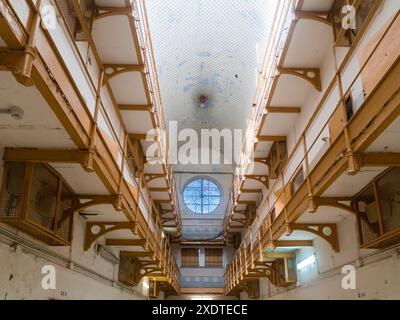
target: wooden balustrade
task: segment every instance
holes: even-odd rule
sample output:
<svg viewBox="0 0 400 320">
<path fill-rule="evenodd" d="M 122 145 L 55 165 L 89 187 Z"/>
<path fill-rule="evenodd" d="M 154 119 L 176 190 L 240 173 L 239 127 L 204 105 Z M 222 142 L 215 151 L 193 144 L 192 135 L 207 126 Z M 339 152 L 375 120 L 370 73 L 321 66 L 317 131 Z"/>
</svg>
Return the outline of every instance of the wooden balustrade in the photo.
<svg viewBox="0 0 400 320">
<path fill-rule="evenodd" d="M 376 89 L 367 96 L 364 103 L 354 115 L 350 121 L 345 121 L 333 140 L 330 147 L 325 153 L 317 164 L 311 167 L 309 161 L 309 154 L 316 141 L 307 146 L 306 134 L 317 118 L 318 114 L 323 107 L 334 87 L 341 84 L 341 75 L 345 67 L 350 61 L 355 49 L 355 45 L 359 41 L 355 41 L 332 80 L 315 111 L 282 170 L 284 172 L 298 150 L 302 150 L 304 154 L 292 176 L 284 182 L 283 175 L 270 190 L 275 190 L 277 183 L 282 183 L 283 187 L 279 196 L 269 207 L 269 213 L 263 221 L 256 220 L 253 224 L 257 222 L 257 237 L 251 236 L 251 265 L 255 264 L 263 261 L 264 250 L 267 245 L 272 243 L 284 233 L 287 225 L 298 218 L 307 208 L 311 211 L 315 210 L 316 203 L 314 198 L 319 196 L 324 187 L 333 181 L 325 177 L 327 171 L 334 170 L 341 172 L 347 167 L 351 173 L 357 172 L 356 162 L 351 157 L 357 150 L 362 150 L 366 143 L 371 141 L 371 137 L 375 137 L 375 130 L 379 130 L 379 124 L 375 124 L 375 128 L 365 128 L 365 123 L 358 119 L 363 119 L 363 113 L 368 114 L 368 119 L 381 117 L 381 125 L 387 127 L 389 124 L 381 114 L 382 105 L 386 105 L 385 99 L 390 99 L 390 93 L 395 94 L 395 86 L 390 84 L 399 66 L 399 56 L 395 57 L 387 68 L 386 72 L 382 73 L 383 78 L 376 82 Z M 234 263 L 228 267 L 226 290 L 227 294 L 238 288 L 240 283 L 239 278 L 246 280 L 245 276 L 248 271 L 248 267 L 242 268 L 243 247 L 248 239 L 246 235 L 234 258 Z M 372 57 L 378 50 L 383 40 L 389 32 L 394 32 L 394 27 L 399 18 L 399 12 L 388 23 L 375 42 L 375 46 L 369 51 L 369 55 L 365 59 L 348 90 L 363 73 Z M 304 165 L 305 171 L 304 183 L 299 186 L 297 190 L 293 190 L 291 185 L 298 169 Z M 282 208 L 282 213 L 275 218 L 273 214 L 275 207 L 281 196 L 285 199 Z M 344 157 L 340 160 L 341 167 L 335 164 L 338 156 L 343 149 L 350 150 L 349 154 L 350 158 Z M 287 284 L 280 282 L 278 270 L 283 266 L 278 264 L 272 267 L 275 268 L 275 281 L 281 285 Z M 316 138 L 318 138 L 323 130 L 329 125 L 335 113 L 335 110 L 323 126 Z M 354 143 L 356 137 L 361 133 L 366 137 L 363 139 L 364 145 Z M 342 109 L 342 104 L 338 103 L 336 110 Z M 348 92 L 341 92 L 342 100 Z M 373 14 L 379 4 L 377 4 L 370 13 Z M 324 185 L 320 182 L 321 178 L 325 178 Z M 380 94 L 381 100 L 376 100 L 374 96 L 378 97 Z M 358 33 L 357 37 L 362 37 L 362 32 Z M 237 175 L 235 181 L 240 180 Z M 318 184 L 318 188 L 314 187 Z"/>
<path fill-rule="evenodd" d="M 2 1 L 1 9 L 10 12 L 4 19 L 4 28 L 8 28 L 7 44 L 13 45 L 13 49 L 23 48 L 29 45 L 35 52 L 35 58 L 32 62 L 32 72 L 28 75 L 55 111 L 60 118 L 64 119 L 69 133 L 80 149 L 96 150 L 102 157 L 87 163 L 87 169 L 100 172 L 101 178 L 109 189 L 121 195 L 125 208 L 129 212 L 136 223 L 135 230 L 138 234 L 145 235 L 147 249 L 156 251 L 160 246 L 162 227 L 159 217 L 154 221 L 157 227 L 156 236 L 150 232 L 150 223 L 149 219 L 154 211 L 154 206 L 150 205 L 147 222 L 138 206 L 138 195 L 132 190 L 124 178 L 125 160 L 128 164 L 130 172 L 137 178 L 136 174 L 144 165 L 143 156 L 140 152 L 139 145 L 131 142 L 119 113 L 118 106 L 113 103 L 112 106 L 119 118 L 120 124 L 124 132 L 121 141 L 113 125 L 111 125 L 112 135 L 116 136 L 116 145 L 121 152 L 123 160 L 119 166 L 111 149 L 110 141 L 99 128 L 97 121 L 101 109 L 104 114 L 106 121 L 111 122 L 101 97 L 100 89 L 107 80 L 104 76 L 104 67 L 101 62 L 85 20 L 82 16 L 78 2 L 73 0 L 72 4 L 78 18 L 78 22 L 94 55 L 94 67 L 97 66 L 100 76 L 98 80 L 94 81 L 78 48 L 72 33 L 69 29 L 62 11 L 56 6 L 57 13 L 61 18 L 60 22 L 66 25 L 71 39 L 70 44 L 76 53 L 88 82 L 89 86 L 95 94 L 95 113 L 90 112 L 87 104 L 63 60 L 62 55 L 54 44 L 51 33 L 46 30 L 40 22 L 39 8 L 40 1 L 24 0 L 30 11 L 27 16 L 37 17 L 29 20 L 28 25 L 23 23 L 24 19 L 18 20 L 12 6 L 9 2 Z M 170 263 L 166 264 L 166 258 L 161 262 L 167 265 L 167 271 L 172 275 L 171 268 L 176 268 L 176 264 L 170 254 L 169 257 Z M 157 113 L 161 126 L 163 114 L 160 106 Z M 173 280 L 176 287 L 179 280 L 175 276 Z M 152 56 L 148 52 L 147 61 L 153 60 Z M 145 45 L 150 46 L 149 39 Z"/>
</svg>

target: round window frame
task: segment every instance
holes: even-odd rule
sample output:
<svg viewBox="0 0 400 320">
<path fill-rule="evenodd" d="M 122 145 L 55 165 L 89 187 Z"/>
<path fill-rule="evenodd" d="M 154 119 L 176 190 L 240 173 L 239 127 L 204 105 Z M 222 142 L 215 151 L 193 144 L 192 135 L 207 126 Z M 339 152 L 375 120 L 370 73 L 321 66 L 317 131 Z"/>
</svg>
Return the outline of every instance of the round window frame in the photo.
<svg viewBox="0 0 400 320">
<path fill-rule="evenodd" d="M 185 207 L 189 212 L 190 214 L 198 216 L 206 216 L 210 215 L 215 214 L 216 211 L 222 206 L 224 199 L 223 189 L 221 185 L 216 179 L 209 176 L 197 176 L 191 178 L 187 180 L 183 187 L 181 191 L 182 201 Z M 199 213 L 195 212 L 189 208 L 185 201 L 184 194 L 184 192 L 187 186 L 194 181 L 198 180 L 202 180 L 200 179 L 207 180 L 208 180 L 214 183 L 218 188 L 220 192 L 220 201 L 217 207 L 213 210 L 207 213 Z"/>
</svg>

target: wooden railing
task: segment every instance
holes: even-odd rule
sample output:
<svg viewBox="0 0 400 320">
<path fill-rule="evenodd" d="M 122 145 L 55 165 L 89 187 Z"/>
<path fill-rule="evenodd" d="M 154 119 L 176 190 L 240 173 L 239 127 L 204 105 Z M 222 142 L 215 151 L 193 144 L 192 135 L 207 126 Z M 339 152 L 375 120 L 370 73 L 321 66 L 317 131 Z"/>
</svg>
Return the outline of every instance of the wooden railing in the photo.
<svg viewBox="0 0 400 320">
<path fill-rule="evenodd" d="M 380 101 L 381 106 L 371 102 L 372 97 L 380 87 L 381 83 L 392 71 L 399 61 L 399 56 L 394 54 L 388 58 L 393 60 L 382 75 L 382 79 L 378 79 L 373 90 L 366 92 L 364 103 L 355 111 L 352 117 L 348 121 L 345 106 L 345 100 L 356 82 L 363 76 L 363 72 L 373 63 L 372 59 L 382 46 L 382 42 L 389 39 L 389 33 L 394 33 L 399 23 L 399 12 L 397 12 L 384 29 L 350 83 L 344 88 L 342 80 L 342 75 L 356 52 L 359 38 L 354 41 L 352 46 L 340 65 L 305 129 L 301 135 L 282 170 L 282 173 L 270 189 L 258 211 L 257 218 L 253 224 L 247 231 L 240 246 L 230 266 L 227 270 L 226 289 L 227 293 L 234 289 L 244 278 L 247 268 L 255 262 L 263 259 L 263 252 L 266 246 L 283 234 L 287 225 L 295 221 L 309 206 L 309 201 L 316 195 L 320 195 L 326 186 L 323 181 L 330 179 L 329 172 L 343 164 L 347 165 L 347 156 L 356 151 L 356 140 L 361 134 L 365 134 L 367 124 L 361 121 L 363 113 L 372 113 L 368 118 L 373 119 L 378 117 L 385 105 L 385 101 Z M 339 101 L 324 122 L 320 118 L 326 108 L 331 106 L 329 99 L 336 88 L 339 88 Z M 292 187 L 293 179 L 300 168 L 305 170 L 304 180 L 295 192 Z M 329 137 L 330 133 L 329 126 L 333 121 L 337 122 L 337 114 L 341 115 L 342 123 L 340 128 L 333 138 Z M 321 140 L 326 140 L 325 152 L 319 154 L 313 150 Z M 320 129 L 314 134 L 314 139 L 310 134 L 317 123 Z M 318 155 L 310 162 L 310 154 Z M 363 32 L 359 32 L 357 36 L 362 38 Z M 376 6 L 371 14 L 376 12 Z M 275 211 L 275 217 L 270 214 Z M 243 254 L 249 250 L 250 254 Z M 366 31 L 366 25 L 362 29 Z M 237 176 L 236 180 L 241 181 Z M 371 137 L 374 132 L 370 132 Z M 328 132 L 328 137 L 324 136 Z M 240 185 L 237 181 L 235 185 Z"/>
<path fill-rule="evenodd" d="M 240 193 L 240 187 L 248 167 L 250 161 L 253 155 L 253 149 L 257 134 L 256 132 L 262 122 L 265 105 L 265 99 L 270 93 L 272 89 L 273 81 L 285 44 L 294 14 L 295 8 L 295 1 L 286 0 L 280 1 L 275 13 L 273 29 L 271 31 L 267 45 L 268 49 L 264 58 L 262 70 L 260 73 L 260 80 L 257 85 L 256 92 L 254 99 L 254 106 L 250 115 L 245 135 L 243 149 L 234 175 L 232 192 L 230 202 L 228 206 L 228 213 L 225 217 L 225 234 L 227 234 L 231 221 L 231 214 Z"/>
<path fill-rule="evenodd" d="M 63 78 L 62 85 L 58 85 L 58 92 L 62 92 L 63 102 L 70 108 L 71 118 L 81 128 L 77 135 L 79 148 L 95 148 L 101 157 L 110 178 L 113 187 L 125 196 L 128 203 L 135 203 L 134 207 L 138 207 L 138 197 L 144 197 L 135 174 L 137 167 L 142 165 L 137 163 L 133 166 L 128 163 L 133 159 L 128 159 L 127 155 L 128 141 L 128 133 L 123 123 L 118 107 L 115 103 L 108 105 L 102 98 L 103 87 L 112 96 L 108 81 L 104 74 L 104 68 L 98 54 L 85 20 L 80 13 L 78 1 L 72 0 L 72 4 L 88 43 L 90 51 L 94 56 L 94 64 L 98 71 L 97 77 L 87 66 L 85 60 L 78 48 L 72 33 L 57 3 L 50 0 L 58 15 L 62 19 L 58 21 L 63 31 L 67 34 L 68 43 L 67 48 L 71 51 L 75 61 L 79 66 L 79 73 L 69 65 L 64 52 L 58 48 L 53 34 L 40 23 L 39 7 L 44 1 L 23 0 L 27 6 L 14 7 L 9 1 L 2 0 L 2 6 L 8 10 L 12 11 L 14 16 L 19 20 L 13 27 L 20 30 L 34 47 L 38 54 L 36 68 L 42 68 L 37 72 L 47 72 L 47 77 L 55 83 Z M 152 214 L 154 206 L 150 204 L 146 220 L 139 208 L 132 216 L 142 234 L 146 234 L 147 246 L 153 248 L 156 255 L 164 265 L 165 273 L 170 276 L 174 286 L 179 290 L 179 272 L 171 251 L 168 240 L 162 231 L 162 224 L 158 214 L 153 221 Z M 77 76 L 82 78 L 88 91 L 84 91 L 76 82 Z M 97 120 L 101 115 L 108 127 L 100 127 Z M 26 19 L 22 15 L 21 8 L 29 8 L 30 12 L 25 12 L 30 19 Z M 149 232 L 150 218 L 155 225 L 156 230 Z M 147 72 L 152 75 L 151 84 L 157 76 L 152 69 Z M 127 181 L 138 190 L 137 194 L 132 191 Z M 163 113 L 159 111 L 158 116 L 162 124 Z M 145 45 L 149 45 L 148 39 Z M 34 17 L 39 17 L 36 21 Z"/>
</svg>

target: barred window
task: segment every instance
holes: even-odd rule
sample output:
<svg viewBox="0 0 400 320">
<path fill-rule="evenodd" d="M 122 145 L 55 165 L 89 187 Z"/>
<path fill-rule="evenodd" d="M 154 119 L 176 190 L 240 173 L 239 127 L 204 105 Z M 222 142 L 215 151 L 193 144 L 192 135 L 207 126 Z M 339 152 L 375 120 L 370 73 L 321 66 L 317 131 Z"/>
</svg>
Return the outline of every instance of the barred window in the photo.
<svg viewBox="0 0 400 320">
<path fill-rule="evenodd" d="M 214 212 L 219 206 L 221 202 L 221 197 L 222 197 L 220 188 L 217 183 L 212 180 L 208 178 L 196 178 L 198 179 L 191 180 L 185 187 L 183 191 L 183 199 L 185 204 L 190 211 L 195 214 L 209 214 Z"/>
</svg>

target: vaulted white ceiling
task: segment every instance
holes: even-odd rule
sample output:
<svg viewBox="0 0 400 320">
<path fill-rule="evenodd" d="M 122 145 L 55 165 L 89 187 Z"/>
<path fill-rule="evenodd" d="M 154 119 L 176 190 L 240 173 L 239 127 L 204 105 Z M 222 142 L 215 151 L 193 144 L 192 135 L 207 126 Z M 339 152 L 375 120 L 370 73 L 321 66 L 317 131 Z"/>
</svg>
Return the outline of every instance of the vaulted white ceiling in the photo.
<svg viewBox="0 0 400 320">
<path fill-rule="evenodd" d="M 149 21 L 162 97 L 167 121 L 178 121 L 178 129 L 190 128 L 199 132 L 201 128 L 216 129 L 244 129 L 251 109 L 256 88 L 257 69 L 262 62 L 273 20 L 277 0 L 150 0 L 146 1 Z M 202 94 L 208 98 L 206 108 L 201 109 L 199 99 Z M 208 167 L 208 171 L 217 171 L 223 167 L 214 166 Z"/>
</svg>

